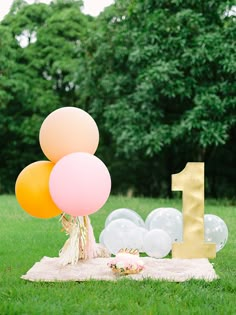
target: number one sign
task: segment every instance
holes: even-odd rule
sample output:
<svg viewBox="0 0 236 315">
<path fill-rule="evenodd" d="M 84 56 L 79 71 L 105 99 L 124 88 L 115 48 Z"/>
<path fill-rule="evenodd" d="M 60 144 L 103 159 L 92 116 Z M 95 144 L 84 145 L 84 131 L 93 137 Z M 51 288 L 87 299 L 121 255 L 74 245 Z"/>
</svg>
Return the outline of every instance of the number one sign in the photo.
<svg viewBox="0 0 236 315">
<path fill-rule="evenodd" d="M 186 164 L 186 167 L 179 173 L 172 175 L 172 191 L 182 191 L 183 233 L 183 242 L 179 243 L 172 243 L 172 258 L 214 258 L 216 255 L 216 244 L 210 243 L 205 243 L 204 238 L 204 163 L 195 162 Z"/>
</svg>

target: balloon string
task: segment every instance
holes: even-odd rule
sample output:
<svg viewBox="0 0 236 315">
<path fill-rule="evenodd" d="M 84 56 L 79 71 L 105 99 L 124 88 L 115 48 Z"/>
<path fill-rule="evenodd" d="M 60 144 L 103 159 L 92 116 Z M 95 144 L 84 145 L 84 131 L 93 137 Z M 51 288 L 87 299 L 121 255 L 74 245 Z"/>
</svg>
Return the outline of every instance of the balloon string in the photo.
<svg viewBox="0 0 236 315">
<path fill-rule="evenodd" d="M 88 237 L 88 219 L 86 216 L 82 217 L 81 216 L 75 217 L 71 216 L 67 218 L 65 213 L 63 213 L 60 218 L 60 219 L 62 226 L 62 230 L 66 232 L 66 235 L 70 235 L 71 245 L 72 246 L 78 246 L 78 249 L 74 248 L 75 254 L 78 250 L 79 251 L 79 255 L 78 259 L 87 259 L 89 255 L 87 251 Z M 71 241 L 74 240 L 74 236 L 75 238 L 77 234 L 78 242 L 75 243 Z"/>
<path fill-rule="evenodd" d="M 87 255 L 86 251 L 86 247 L 88 239 L 88 236 L 86 224 L 86 218 L 84 217 L 77 217 L 77 221 L 79 225 L 80 231 L 80 259 L 86 259 L 88 255 Z"/>
<path fill-rule="evenodd" d="M 90 220 L 88 216 L 81 217 L 77 217 L 67 216 L 63 213 L 60 219 L 63 229 L 69 237 L 62 248 L 59 253 L 60 261 L 61 265 L 73 264 L 77 264 L 81 260 L 89 259 L 97 257 L 110 257 L 108 250 L 100 244 L 96 244 L 92 226 Z"/>
<path fill-rule="evenodd" d="M 69 220 L 68 218 L 67 218 L 65 213 L 64 213 L 62 214 L 61 215 L 59 221 L 61 221 L 62 227 L 62 231 L 63 231 L 67 234 L 65 235 L 70 235 L 74 224 L 74 218 L 70 216 Z"/>
</svg>

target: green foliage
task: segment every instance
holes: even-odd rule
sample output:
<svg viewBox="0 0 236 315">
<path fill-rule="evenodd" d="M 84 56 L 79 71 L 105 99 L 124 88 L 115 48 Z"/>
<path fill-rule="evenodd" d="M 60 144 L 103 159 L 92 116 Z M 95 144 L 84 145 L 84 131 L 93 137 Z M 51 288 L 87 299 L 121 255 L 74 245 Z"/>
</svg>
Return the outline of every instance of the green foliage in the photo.
<svg viewBox="0 0 236 315">
<path fill-rule="evenodd" d="M 0 180 L 0 191 L 12 191 L 15 179 L 20 170 L 28 164 L 43 157 L 38 144 L 38 132 L 43 119 L 56 108 L 66 106 L 77 106 L 91 113 L 99 126 L 100 136 L 100 144 L 97 154 L 109 167 L 113 182 L 113 192 L 125 192 L 130 188 L 137 194 L 171 196 L 170 175 L 179 172 L 188 161 L 206 161 L 207 193 L 213 196 L 236 196 L 233 187 L 236 178 L 235 167 L 236 150 L 234 144 L 236 128 L 235 91 L 236 50 L 234 36 L 236 29 L 235 17 L 225 13 L 233 6 L 233 1 L 207 1 L 203 2 L 176 0 L 165 1 L 145 0 L 118 0 L 97 18 L 86 16 L 80 12 L 82 1 L 68 0 L 55 0 L 49 5 L 37 3 L 32 5 L 26 4 L 24 0 L 15 0 L 10 12 L 0 24 L 0 124 L 2 157 Z"/>
<path fill-rule="evenodd" d="M 87 29 L 87 19 L 80 11 L 80 2 L 74 1 L 59 1 L 50 5 L 40 4 L 28 5 L 20 1 L 15 1 L 12 9 L 0 25 L 1 40 L 0 65 L 3 69 L 0 76 L 0 115 L 2 124 L 0 128 L 1 138 L 2 157 L 0 183 L 0 190 L 6 192 L 13 191 L 16 177 L 23 168 L 30 163 L 44 158 L 38 143 L 38 135 L 41 124 L 49 113 L 59 107 L 66 106 L 77 106 L 76 92 L 80 81 L 78 63 L 80 56 L 80 46 Z"/>
<path fill-rule="evenodd" d="M 175 142 L 176 138 L 194 139 L 194 144 L 200 149 L 211 146 L 217 146 L 226 143 L 230 130 L 235 123 L 234 100 L 223 88 L 227 85 L 232 92 L 235 87 L 235 83 L 232 76 L 235 63 L 230 59 L 233 64 L 229 66 L 229 51 L 235 57 L 235 48 L 233 38 L 229 37 L 228 30 L 229 25 L 232 33 L 233 18 L 231 24 L 224 19 L 216 18 L 220 3 L 208 1 L 202 8 L 190 1 L 188 9 L 181 1 L 170 1 L 172 8 L 164 2 L 159 2 L 154 5 L 152 1 L 146 1 L 142 3 L 135 1 L 132 6 L 124 9 L 117 20 L 112 20 L 114 13 L 111 11 L 111 22 L 106 31 L 102 42 L 106 40 L 107 36 L 106 32 L 110 34 L 106 49 L 96 51 L 94 62 L 100 63 L 98 57 L 102 60 L 106 59 L 109 66 L 101 74 L 99 89 L 103 89 L 104 100 L 109 102 L 105 108 L 108 127 L 114 136 L 120 150 L 131 155 L 137 150 L 142 149 L 145 155 L 154 155 L 159 153 L 163 147 Z M 110 53 L 115 47 L 115 52 L 112 56 L 109 64 Z M 116 87 L 117 93 L 113 93 L 112 85 Z M 209 9 L 208 15 L 203 14 Z M 106 15 L 103 22 L 107 23 Z M 227 48 L 222 50 L 222 46 Z"/>
<path fill-rule="evenodd" d="M 190 1 L 140 1 L 116 1 L 116 4 L 99 17 L 96 22 L 100 27 L 99 31 L 90 35 L 88 48 L 94 47 L 88 61 L 92 76 L 91 81 L 98 82 L 93 88 L 94 99 L 88 101 L 95 116 L 103 117 L 105 129 L 113 137 L 107 140 L 115 144 L 115 156 L 124 161 L 124 176 L 129 186 L 135 186 L 137 193 L 144 193 L 143 181 L 150 189 L 154 182 L 150 173 L 154 172 L 161 178 L 152 193 L 156 194 L 168 193 L 168 185 L 161 184 L 162 178 L 166 182 L 170 180 L 170 175 L 181 170 L 187 161 L 206 161 L 210 164 L 217 158 L 214 154 L 217 147 L 231 146 L 231 136 L 235 129 L 236 116 L 235 107 L 235 84 L 234 75 L 236 51 L 232 34 L 235 33 L 235 19 L 224 15 L 228 2 L 224 5 L 219 1 L 206 1 L 202 3 Z M 134 171 L 135 166 L 140 176 L 126 179 L 127 163 L 134 166 L 128 166 L 130 173 Z M 145 178 L 140 170 L 140 163 L 147 171 Z M 221 163 L 214 164 L 216 174 Z M 209 187 L 213 184 L 209 180 Z M 232 163 L 228 167 L 233 168 Z"/>
</svg>

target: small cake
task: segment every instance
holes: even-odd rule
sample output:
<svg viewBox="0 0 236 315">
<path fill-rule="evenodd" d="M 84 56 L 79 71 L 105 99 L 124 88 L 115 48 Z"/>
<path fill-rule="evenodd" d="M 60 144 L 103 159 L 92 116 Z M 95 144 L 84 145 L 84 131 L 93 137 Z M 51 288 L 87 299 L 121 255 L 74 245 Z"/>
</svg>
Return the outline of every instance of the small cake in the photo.
<svg viewBox="0 0 236 315">
<path fill-rule="evenodd" d="M 140 259 L 139 255 L 139 251 L 135 249 L 129 249 L 125 248 L 127 249 L 121 249 L 117 254 L 108 264 L 108 265 L 112 270 L 113 272 L 121 275 L 136 274 L 140 272 L 144 269 L 144 264 L 142 260 Z"/>
</svg>

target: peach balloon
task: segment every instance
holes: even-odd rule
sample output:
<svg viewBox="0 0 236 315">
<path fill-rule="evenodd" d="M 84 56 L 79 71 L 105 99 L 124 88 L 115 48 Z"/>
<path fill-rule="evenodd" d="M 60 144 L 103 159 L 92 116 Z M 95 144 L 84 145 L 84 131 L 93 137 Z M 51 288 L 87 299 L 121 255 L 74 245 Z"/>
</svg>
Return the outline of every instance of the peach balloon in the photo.
<svg viewBox="0 0 236 315">
<path fill-rule="evenodd" d="M 15 191 L 17 200 L 22 208 L 29 214 L 35 217 L 42 218 L 51 218 L 57 216 L 63 212 L 56 206 L 51 197 L 49 191 L 49 178 L 52 170 L 54 166 L 54 163 L 47 161 L 39 161 L 31 164 L 24 168 L 19 175 L 16 181 L 15 187 Z"/>
<path fill-rule="evenodd" d="M 99 138 L 99 132 L 95 121 L 88 113 L 81 109 L 74 107 L 64 107 L 54 111 L 46 117 L 40 128 L 39 139 L 41 148 L 48 159 L 55 163 L 63 157 L 71 153 L 80 152 L 84 152 L 94 154 L 98 146 Z"/>
</svg>

